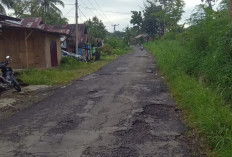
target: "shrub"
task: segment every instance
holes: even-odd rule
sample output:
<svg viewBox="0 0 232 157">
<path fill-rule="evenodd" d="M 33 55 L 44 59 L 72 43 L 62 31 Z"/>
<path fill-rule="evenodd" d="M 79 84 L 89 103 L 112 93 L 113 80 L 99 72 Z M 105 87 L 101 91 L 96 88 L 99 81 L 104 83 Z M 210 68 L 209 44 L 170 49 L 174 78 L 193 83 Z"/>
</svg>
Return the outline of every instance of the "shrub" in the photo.
<svg viewBox="0 0 232 157">
<path fill-rule="evenodd" d="M 113 49 L 112 48 L 109 44 L 105 44 L 104 46 L 99 49 L 100 51 L 109 55 L 112 54 Z"/>
</svg>

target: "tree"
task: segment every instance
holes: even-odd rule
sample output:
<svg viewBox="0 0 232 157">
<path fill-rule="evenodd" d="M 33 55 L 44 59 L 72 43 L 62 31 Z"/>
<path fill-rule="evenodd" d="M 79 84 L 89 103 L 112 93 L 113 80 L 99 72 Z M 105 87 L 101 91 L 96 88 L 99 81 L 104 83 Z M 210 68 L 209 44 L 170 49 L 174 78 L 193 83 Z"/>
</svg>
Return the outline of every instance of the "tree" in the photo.
<svg viewBox="0 0 232 157">
<path fill-rule="evenodd" d="M 123 38 L 125 43 L 128 45 L 132 44 L 130 43 L 133 42 L 134 37 L 137 35 L 137 31 L 136 28 L 132 27 L 128 27 L 124 28 Z"/>
<path fill-rule="evenodd" d="M 185 4 L 183 0 L 156 0 L 158 4 L 155 5 L 161 6 L 162 9 L 161 10 L 157 12 L 152 14 L 154 17 L 159 18 L 162 22 L 163 20 L 164 30 L 163 28 L 164 32 L 166 32 L 175 29 L 179 27 L 178 25 L 178 21 L 180 20 L 182 15 L 184 11 L 183 10 L 184 4 Z"/>
<path fill-rule="evenodd" d="M 47 10 L 52 11 L 53 11 L 57 13 L 61 13 L 60 9 L 57 7 L 56 8 L 56 4 L 58 4 L 62 6 L 63 8 L 64 6 L 64 4 L 62 0 L 36 0 L 36 1 L 42 9 L 43 11 L 43 13 L 45 13 L 49 11 Z"/>
<path fill-rule="evenodd" d="M 7 7 L 8 9 L 13 7 L 13 6 L 15 2 L 15 0 L 0 0 L 0 13 L 6 14 L 6 11 L 4 7 Z"/>
<path fill-rule="evenodd" d="M 213 3 L 217 1 L 218 0 L 201 0 L 201 1 L 206 3 L 207 5 L 208 3 L 209 8 L 211 8 L 212 10 Z"/>
<path fill-rule="evenodd" d="M 183 0 L 147 0 L 144 4 L 145 8 L 143 12 L 143 17 L 140 12 L 132 11 L 132 16 L 131 23 L 137 27 L 141 27 L 143 32 L 148 34 L 151 36 L 160 35 L 160 36 L 169 31 L 174 30 L 179 28 L 178 22 L 181 18 L 183 12 L 184 2 Z"/>
<path fill-rule="evenodd" d="M 92 20 L 90 19 L 87 21 L 85 23 L 88 29 L 88 33 L 90 36 L 90 42 L 93 43 L 94 43 L 96 38 L 104 39 L 106 35 L 107 32 L 105 27 L 101 20 L 99 20 L 96 16 L 92 18 Z"/>
<path fill-rule="evenodd" d="M 68 19 L 63 17 L 59 14 L 55 12 L 51 12 L 49 11 L 45 13 L 46 19 L 45 20 L 46 24 L 54 25 L 55 24 L 68 24 Z"/>
<path fill-rule="evenodd" d="M 137 12 L 139 11 L 132 11 L 131 10 L 132 14 L 131 18 L 130 23 L 134 25 L 134 27 L 138 30 L 136 31 L 141 31 L 142 27 L 143 20 L 141 11 Z"/>
<path fill-rule="evenodd" d="M 230 0 L 230 14 L 232 18 L 232 0 Z"/>
<path fill-rule="evenodd" d="M 160 20 L 159 16 L 155 16 L 162 11 L 162 10 L 161 6 L 158 6 L 157 4 L 150 1 L 147 1 L 147 4 L 145 6 L 144 15 L 142 27 L 143 31 L 151 36 L 155 36 L 157 34 L 163 34 L 164 22 L 163 20 Z"/>
<path fill-rule="evenodd" d="M 13 8 L 14 10 L 14 15 L 21 18 L 32 17 L 43 17 L 44 22 L 47 24 L 66 24 L 68 23 L 68 19 L 63 17 L 61 11 L 54 11 L 54 9 L 47 9 L 45 13 L 44 10 L 40 3 L 38 3 L 38 0 L 25 0 L 27 1 L 22 1 L 15 3 Z"/>
</svg>

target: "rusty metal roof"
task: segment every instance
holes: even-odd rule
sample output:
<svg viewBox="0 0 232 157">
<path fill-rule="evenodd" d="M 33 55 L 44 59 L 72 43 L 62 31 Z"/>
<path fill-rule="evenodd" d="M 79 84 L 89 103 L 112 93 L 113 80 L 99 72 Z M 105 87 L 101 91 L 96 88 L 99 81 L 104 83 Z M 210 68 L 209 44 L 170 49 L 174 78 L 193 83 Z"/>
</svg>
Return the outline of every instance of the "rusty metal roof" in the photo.
<svg viewBox="0 0 232 157">
<path fill-rule="evenodd" d="M 0 13 L 0 21 L 8 20 L 21 21 L 21 19 L 8 16 Z"/>
<path fill-rule="evenodd" d="M 51 32 L 55 32 L 63 34 L 65 34 L 69 35 L 70 34 L 70 30 L 68 29 L 55 29 L 48 27 L 46 27 L 45 30 Z"/>
<path fill-rule="evenodd" d="M 7 20 L 3 21 L 0 21 L 0 24 L 10 26 L 21 27 L 22 26 L 20 22 L 11 20 Z"/>
<path fill-rule="evenodd" d="M 15 18 L 12 18 L 8 16 L 4 16 L 5 19 L 5 20 L 0 21 L 0 23 L 3 27 L 3 28 L 20 29 L 34 30 L 41 31 L 46 33 L 50 33 L 58 35 L 69 35 L 70 31 L 66 29 L 61 30 L 57 31 L 55 30 L 51 30 L 47 29 L 47 27 L 45 23 L 43 22 L 42 18 L 30 18 L 20 19 L 19 22 L 16 18 L 16 21 L 14 20 Z M 3 16 L 0 16 L 0 20 L 2 18 Z"/>
<path fill-rule="evenodd" d="M 69 33 L 71 37 L 73 42 L 75 43 L 76 39 L 75 37 L 76 37 L 75 31 L 76 25 L 74 24 L 67 24 L 63 25 L 51 25 L 47 26 L 47 28 L 46 29 L 51 31 L 55 31 L 59 32 L 63 30 L 67 30 L 67 28 L 70 32 Z M 79 43 L 87 43 L 88 38 L 87 35 L 87 29 L 85 24 L 78 24 L 78 39 Z"/>
<path fill-rule="evenodd" d="M 43 18 L 24 18 L 26 19 L 22 19 L 21 23 L 23 27 L 31 28 L 35 28 L 44 30 L 46 25 L 45 24 L 42 19 Z"/>
<path fill-rule="evenodd" d="M 42 18 L 38 18 L 37 16 L 36 18 L 30 17 L 32 18 L 18 19 L 14 18 L 0 14 L 0 24 L 1 24 L 5 27 L 10 27 L 14 29 L 28 29 L 37 30 L 49 33 L 57 34 L 62 35 L 66 35 L 71 36 L 73 42 L 75 43 L 75 24 L 57 25 L 51 25 L 47 26 L 43 21 Z M 78 37 L 79 43 L 86 43 L 88 39 L 87 34 L 87 29 L 85 24 L 78 24 L 78 28 L 79 32 Z M 2 18 L 2 22 L 1 20 Z"/>
<path fill-rule="evenodd" d="M 137 36 L 133 38 L 137 38 L 136 39 L 148 37 L 148 35 L 146 34 L 139 34 L 141 35 L 137 35 Z"/>
</svg>

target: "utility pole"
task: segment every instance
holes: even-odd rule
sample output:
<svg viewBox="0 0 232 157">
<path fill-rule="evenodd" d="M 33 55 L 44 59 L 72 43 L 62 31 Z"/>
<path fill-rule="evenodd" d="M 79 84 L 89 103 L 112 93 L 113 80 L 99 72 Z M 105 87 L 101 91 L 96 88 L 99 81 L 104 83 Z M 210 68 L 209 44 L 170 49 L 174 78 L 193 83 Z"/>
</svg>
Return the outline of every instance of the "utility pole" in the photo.
<svg viewBox="0 0 232 157">
<path fill-rule="evenodd" d="M 114 33 L 116 30 L 116 26 L 119 26 L 119 24 L 116 24 L 112 25 L 114 28 Z"/>
<path fill-rule="evenodd" d="M 76 0 L 76 17 L 75 15 L 76 21 L 76 25 L 75 29 L 76 33 L 76 54 L 78 54 L 78 0 Z"/>
</svg>

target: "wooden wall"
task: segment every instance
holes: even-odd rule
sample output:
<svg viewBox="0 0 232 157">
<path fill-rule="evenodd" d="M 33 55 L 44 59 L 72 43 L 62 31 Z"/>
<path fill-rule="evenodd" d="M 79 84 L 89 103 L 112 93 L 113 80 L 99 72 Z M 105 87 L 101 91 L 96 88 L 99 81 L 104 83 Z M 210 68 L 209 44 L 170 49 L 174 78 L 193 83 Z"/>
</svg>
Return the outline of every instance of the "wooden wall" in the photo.
<svg viewBox="0 0 232 157">
<path fill-rule="evenodd" d="M 61 59 L 61 55 L 60 51 L 61 49 L 59 37 L 58 35 L 49 35 L 48 33 L 44 33 L 40 31 L 34 31 L 30 34 L 31 31 L 25 30 L 18 30 L 12 29 L 10 30 L 3 30 L 2 34 L 0 36 L 0 61 L 4 61 L 6 56 L 9 55 L 13 60 L 11 64 L 12 69 L 13 68 L 20 69 L 24 69 L 28 67 L 39 68 L 50 68 L 51 66 L 50 49 L 50 40 L 56 40 L 57 42 L 57 50 L 58 62 L 59 64 Z M 26 44 L 25 37 L 28 36 L 29 34 L 29 38 L 27 40 L 27 47 Z"/>
<path fill-rule="evenodd" d="M 51 35 L 46 35 L 45 42 L 44 40 L 45 48 L 45 54 L 46 64 L 46 68 L 51 67 L 51 58 L 50 49 L 50 45 L 51 41 L 56 41 L 57 47 L 57 53 L 58 65 L 60 64 L 61 60 L 61 43 L 60 38 L 55 37 L 57 36 Z"/>
</svg>

